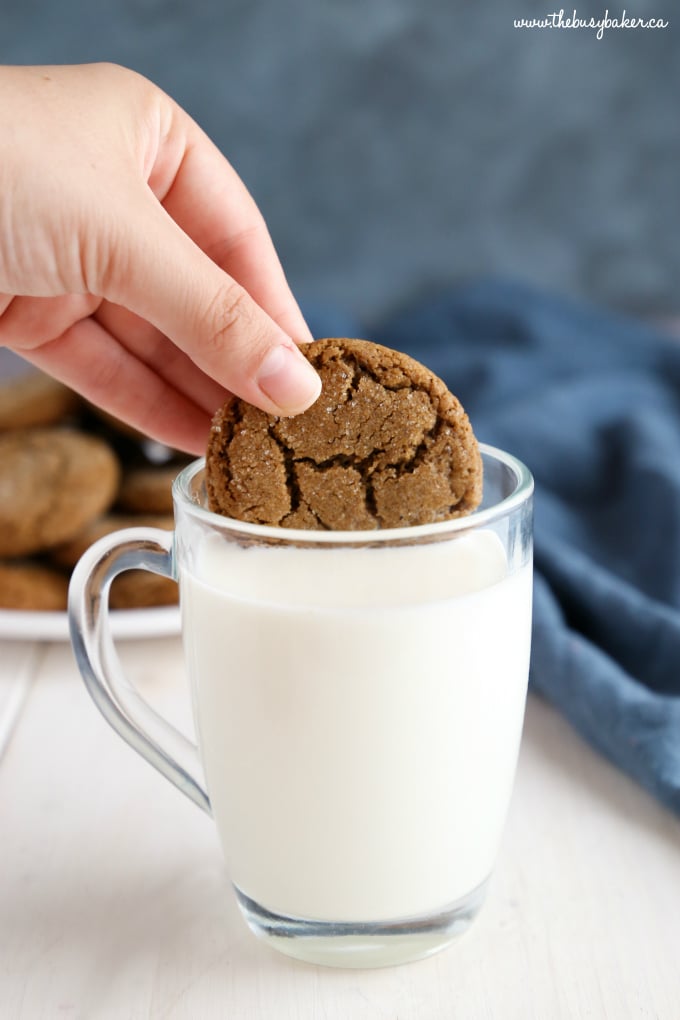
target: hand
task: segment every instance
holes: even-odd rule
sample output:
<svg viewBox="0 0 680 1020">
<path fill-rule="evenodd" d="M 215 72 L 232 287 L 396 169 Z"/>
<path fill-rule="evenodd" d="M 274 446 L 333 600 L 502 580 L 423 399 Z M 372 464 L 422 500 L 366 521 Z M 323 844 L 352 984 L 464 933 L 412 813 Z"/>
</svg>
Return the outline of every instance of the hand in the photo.
<svg viewBox="0 0 680 1020">
<path fill-rule="evenodd" d="M 81 393 L 84 397 L 161 442 L 198 454 L 205 451 L 210 417 L 232 392 L 272 414 L 293 414 L 304 410 L 319 396 L 320 380 L 295 345 L 312 338 L 288 287 L 261 214 L 237 174 L 193 120 L 164 93 L 140 75 L 115 65 L 64 67 L 1 67 L 0 74 L 0 342 Z"/>
</svg>

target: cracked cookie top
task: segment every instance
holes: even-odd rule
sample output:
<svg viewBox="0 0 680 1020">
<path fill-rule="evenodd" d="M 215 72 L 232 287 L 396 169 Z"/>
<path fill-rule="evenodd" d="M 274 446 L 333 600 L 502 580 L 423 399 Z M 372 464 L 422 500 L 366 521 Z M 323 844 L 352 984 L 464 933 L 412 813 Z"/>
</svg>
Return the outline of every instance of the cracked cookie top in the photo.
<svg viewBox="0 0 680 1020">
<path fill-rule="evenodd" d="M 223 515 L 251 523 L 316 530 L 366 530 L 417 525 L 463 516 L 475 509 L 482 497 L 482 464 L 476 440 L 462 406 L 439 378 L 409 356 L 367 341 L 333 338 L 300 347 L 322 379 L 322 392 L 315 404 L 303 413 L 289 418 L 274 417 L 237 398 L 227 403 L 214 416 L 206 458 L 206 482 L 210 509 Z"/>
</svg>

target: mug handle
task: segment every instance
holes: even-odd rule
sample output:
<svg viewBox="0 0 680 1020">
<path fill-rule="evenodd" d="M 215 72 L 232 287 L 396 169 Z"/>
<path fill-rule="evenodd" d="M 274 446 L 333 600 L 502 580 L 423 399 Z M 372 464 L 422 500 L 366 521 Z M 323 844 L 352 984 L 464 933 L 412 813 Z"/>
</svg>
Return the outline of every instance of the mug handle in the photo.
<svg viewBox="0 0 680 1020">
<path fill-rule="evenodd" d="M 142 569 L 176 580 L 173 532 L 147 527 L 138 527 L 112 533 L 95 542 L 82 556 L 73 572 L 69 588 L 69 621 L 71 640 L 77 663 L 89 693 L 105 719 L 125 741 L 193 802 L 211 815 L 211 808 L 197 746 L 156 712 L 141 696 L 125 677 L 112 640 L 108 602 L 111 583 L 118 574 L 130 569 Z"/>
</svg>

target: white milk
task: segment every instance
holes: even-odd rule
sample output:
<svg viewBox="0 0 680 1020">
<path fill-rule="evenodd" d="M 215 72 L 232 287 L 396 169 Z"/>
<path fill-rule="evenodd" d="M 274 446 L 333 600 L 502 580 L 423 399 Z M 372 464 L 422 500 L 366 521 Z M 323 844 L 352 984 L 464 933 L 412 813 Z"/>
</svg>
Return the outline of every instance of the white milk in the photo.
<svg viewBox="0 0 680 1020">
<path fill-rule="evenodd" d="M 483 883 L 491 871 L 511 792 L 522 723 L 528 671 L 531 587 L 530 566 L 508 577 L 502 544 L 494 533 L 481 531 L 443 543 L 380 549 L 243 548 L 209 537 L 197 552 L 193 576 L 185 572 L 180 580 L 186 652 L 193 687 L 198 735 L 214 814 L 232 880 L 241 891 L 271 912 L 317 920 L 379 921 L 442 910 Z"/>
</svg>

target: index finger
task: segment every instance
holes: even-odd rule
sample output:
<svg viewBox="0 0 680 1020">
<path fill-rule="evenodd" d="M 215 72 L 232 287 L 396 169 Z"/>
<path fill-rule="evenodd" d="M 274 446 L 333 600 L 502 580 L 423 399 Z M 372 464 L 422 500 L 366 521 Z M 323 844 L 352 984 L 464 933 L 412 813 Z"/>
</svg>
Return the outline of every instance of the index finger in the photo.
<svg viewBox="0 0 680 1020">
<path fill-rule="evenodd" d="M 168 213 L 189 237 L 218 265 L 243 287 L 258 305 L 290 336 L 298 342 L 311 342 L 312 337 L 288 284 L 263 216 L 240 177 L 215 145 L 182 108 L 166 97 L 170 105 L 170 127 L 160 148 L 149 177 L 149 185 Z"/>
</svg>

